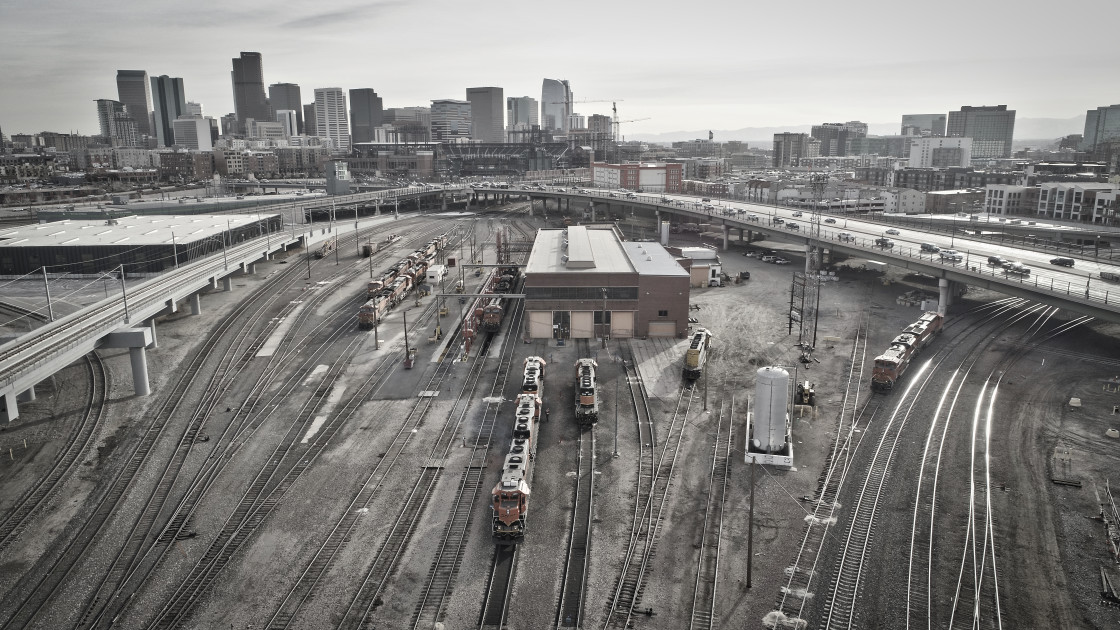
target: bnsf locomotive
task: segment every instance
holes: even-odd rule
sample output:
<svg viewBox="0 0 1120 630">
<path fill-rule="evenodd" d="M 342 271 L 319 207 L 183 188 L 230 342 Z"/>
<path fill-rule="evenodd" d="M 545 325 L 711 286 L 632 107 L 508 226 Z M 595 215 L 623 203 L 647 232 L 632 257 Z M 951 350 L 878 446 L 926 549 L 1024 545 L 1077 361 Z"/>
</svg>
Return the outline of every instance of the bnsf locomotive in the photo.
<svg viewBox="0 0 1120 630">
<path fill-rule="evenodd" d="M 545 361 L 539 355 L 525 358 L 522 391 L 518 396 L 514 419 L 513 441 L 503 464 L 501 478 L 492 491 L 493 527 L 493 539 L 499 544 L 516 544 L 524 539 L 530 488 L 531 467 L 535 445 L 535 433 L 541 412 Z"/>
<path fill-rule="evenodd" d="M 520 278 L 520 270 L 516 267 L 507 267 L 496 270 L 484 285 L 483 293 L 492 293 L 496 295 L 479 298 L 480 307 L 482 311 L 480 325 L 480 329 L 484 332 L 499 332 L 504 313 L 505 299 L 498 294 L 512 293 L 517 286 Z"/>
<path fill-rule="evenodd" d="M 424 282 L 428 267 L 434 263 L 437 253 L 445 247 L 449 239 L 449 233 L 432 240 L 425 246 L 416 250 L 390 267 L 376 279 L 368 282 L 366 292 L 368 301 L 359 308 L 358 317 L 359 328 L 366 330 L 371 329 L 380 322 L 388 311 L 402 301 L 408 293 Z M 382 244 L 391 244 L 401 237 L 392 234 Z"/>
<path fill-rule="evenodd" d="M 706 362 L 712 336 L 710 332 L 704 328 L 699 328 L 692 336 L 688 350 L 686 352 L 683 373 L 684 377 L 689 380 L 695 380 L 701 377 Z"/>
<path fill-rule="evenodd" d="M 599 399 L 596 381 L 596 372 L 597 364 L 595 360 L 588 358 L 581 358 L 576 363 L 575 417 L 580 427 L 587 427 L 597 422 L 599 409 Z"/>
<path fill-rule="evenodd" d="M 943 316 L 935 312 L 925 312 L 918 321 L 910 325 L 892 341 L 887 350 L 875 358 L 872 375 L 871 388 L 877 392 L 887 392 L 892 390 L 896 382 L 903 374 L 915 356 L 942 330 Z"/>
</svg>

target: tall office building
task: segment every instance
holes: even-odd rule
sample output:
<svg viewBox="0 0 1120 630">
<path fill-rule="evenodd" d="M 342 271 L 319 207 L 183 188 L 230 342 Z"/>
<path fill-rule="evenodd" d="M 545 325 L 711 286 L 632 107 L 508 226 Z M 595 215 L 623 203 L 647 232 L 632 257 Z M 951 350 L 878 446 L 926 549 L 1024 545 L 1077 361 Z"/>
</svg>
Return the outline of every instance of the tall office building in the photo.
<svg viewBox="0 0 1120 630">
<path fill-rule="evenodd" d="M 276 110 L 276 121 L 283 126 L 285 136 L 289 137 L 298 135 L 298 123 L 297 112 L 294 110 Z"/>
<path fill-rule="evenodd" d="M 1009 158 L 1011 154 L 1015 115 L 1015 110 L 1008 110 L 1006 104 L 996 106 L 964 106 L 958 111 L 952 111 L 948 113 L 946 136 L 951 137 L 963 137 L 972 138 L 972 158 Z"/>
<path fill-rule="evenodd" d="M 143 135 L 152 135 L 151 119 L 152 103 L 151 88 L 147 72 L 143 70 L 118 70 L 117 75 L 118 100 L 126 106 L 128 112 L 134 119 L 138 132 Z"/>
<path fill-rule="evenodd" d="M 292 110 L 296 112 L 297 135 L 305 132 L 305 122 L 300 89 L 299 85 L 290 83 L 276 83 L 269 86 L 269 103 L 273 112 L 278 112 L 282 110 Z"/>
<path fill-rule="evenodd" d="M 302 110 L 305 123 L 303 135 L 313 136 L 317 135 L 315 104 L 314 102 L 303 105 Z"/>
<path fill-rule="evenodd" d="M 539 125 L 539 105 L 537 100 L 527 96 L 521 97 L 506 97 L 506 119 L 507 129 L 516 129 L 519 124 L 530 128 L 534 125 Z"/>
<path fill-rule="evenodd" d="M 431 127 L 432 117 L 430 107 L 403 107 L 401 108 L 389 108 L 384 111 L 383 118 L 383 123 L 393 125 L 398 142 L 431 142 Z"/>
<path fill-rule="evenodd" d="M 382 98 L 378 96 L 372 88 L 350 89 L 350 111 L 351 139 L 353 143 L 374 141 L 374 129 L 383 124 L 383 107 Z"/>
<path fill-rule="evenodd" d="M 499 87 L 477 87 L 466 89 L 466 99 L 471 105 L 471 138 L 482 142 L 499 143 L 505 142 L 504 109 L 504 89 Z"/>
<path fill-rule="evenodd" d="M 239 133 L 245 133 L 245 121 L 250 118 L 260 121 L 272 121 L 272 115 L 265 94 L 263 78 L 263 65 L 261 53 L 255 52 L 241 52 L 239 58 L 232 59 L 232 70 L 231 74 L 234 100 L 234 107 L 239 126 Z"/>
<path fill-rule="evenodd" d="M 432 100 L 430 116 L 431 124 L 431 140 L 435 142 L 444 142 L 471 138 L 471 129 L 472 117 L 471 106 L 470 102 L 451 99 Z"/>
<path fill-rule="evenodd" d="M 158 146 L 168 147 L 175 144 L 173 122 L 180 117 L 188 113 L 187 108 L 182 78 L 172 78 L 165 75 L 151 78 L 151 90 L 154 104 L 153 117 Z"/>
<path fill-rule="evenodd" d="M 203 116 L 203 107 L 201 103 L 187 101 L 186 106 L 186 113 L 192 116 Z"/>
<path fill-rule="evenodd" d="M 114 131 L 115 120 L 114 115 L 119 113 L 123 114 L 126 113 L 125 105 L 119 101 L 108 99 L 95 99 L 100 130 L 100 135 L 106 138 L 111 138 L 115 136 Z"/>
<path fill-rule="evenodd" d="M 336 87 L 320 88 L 314 90 L 315 99 L 316 135 L 329 138 L 333 141 L 334 151 L 338 153 L 349 153 L 351 144 L 350 140 L 346 98 L 342 88 Z"/>
<path fill-rule="evenodd" d="M 849 132 L 842 123 L 826 123 L 819 125 L 814 125 L 811 129 L 811 137 L 820 140 L 820 156 L 842 156 L 847 155 L 850 144 Z"/>
<path fill-rule="evenodd" d="M 935 137 L 944 137 L 946 129 L 946 114 L 912 114 L 902 116 L 901 129 L 901 135 L 908 136 Z"/>
<path fill-rule="evenodd" d="M 568 131 L 568 123 L 572 110 L 573 97 L 568 80 L 555 80 L 547 78 L 543 80 L 541 106 L 541 129 L 563 133 Z"/>
<path fill-rule="evenodd" d="M 1092 152 L 1097 151 L 1097 145 L 1112 141 L 1120 141 L 1120 105 L 1110 105 L 1087 111 L 1083 137 L 1080 146 L 1081 150 Z"/>
</svg>

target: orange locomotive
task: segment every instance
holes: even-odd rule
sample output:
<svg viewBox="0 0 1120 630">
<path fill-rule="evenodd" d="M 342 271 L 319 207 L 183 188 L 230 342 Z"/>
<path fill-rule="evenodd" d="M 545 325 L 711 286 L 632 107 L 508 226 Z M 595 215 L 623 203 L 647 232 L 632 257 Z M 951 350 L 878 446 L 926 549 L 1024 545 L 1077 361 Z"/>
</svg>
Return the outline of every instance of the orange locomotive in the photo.
<svg viewBox="0 0 1120 630">
<path fill-rule="evenodd" d="M 874 360 L 871 385 L 872 390 L 878 392 L 887 392 L 892 390 L 896 381 L 901 377 L 914 357 L 942 330 L 943 316 L 935 312 L 925 312 L 918 321 L 910 325 L 892 341 L 888 349 Z"/>
<path fill-rule="evenodd" d="M 590 358 L 581 358 L 576 363 L 576 383 L 575 406 L 575 417 L 580 427 L 588 427 L 598 422 L 599 400 L 596 382 L 596 372 L 597 364 L 595 360 Z"/>
<path fill-rule="evenodd" d="M 529 356 L 524 361 L 522 393 L 518 396 L 512 444 L 504 462 L 501 479 L 492 491 L 493 523 L 493 539 L 500 544 L 516 544 L 524 539 L 526 516 L 530 492 L 529 481 L 534 443 L 535 428 L 534 423 L 539 421 L 542 405 L 544 368 L 546 363 L 541 356 Z"/>
</svg>

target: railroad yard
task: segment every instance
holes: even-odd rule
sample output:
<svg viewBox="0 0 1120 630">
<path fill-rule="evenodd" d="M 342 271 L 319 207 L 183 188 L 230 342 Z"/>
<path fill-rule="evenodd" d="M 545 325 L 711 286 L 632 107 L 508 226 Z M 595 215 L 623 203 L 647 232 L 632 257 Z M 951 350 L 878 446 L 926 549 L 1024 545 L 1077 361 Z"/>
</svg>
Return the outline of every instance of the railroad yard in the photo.
<svg viewBox="0 0 1120 630">
<path fill-rule="evenodd" d="M 153 395 L 132 395 L 128 350 L 102 350 L 58 373 L 0 436 L 0 628 L 868 628 L 1106 628 L 1120 624 L 1120 605 L 1107 602 L 1107 581 L 1120 591 L 1120 571 L 1106 529 L 1110 475 L 1120 468 L 1120 441 L 1104 434 L 1120 425 L 1120 327 L 990 292 L 971 289 L 948 311 L 943 328 L 886 395 L 870 391 L 872 362 L 922 311 L 897 300 L 907 291 L 937 292 L 937 281 L 849 261 L 821 285 L 816 325 L 800 335 L 816 345 L 804 358 L 797 328 L 789 329 L 790 278 L 804 267 L 804 251 L 771 242 L 733 243 L 721 256 L 726 274 L 750 271 L 749 281 L 691 291 L 694 325 L 712 331 L 712 344 L 701 379 L 690 385 L 681 376 L 688 339 L 526 340 L 519 304 L 511 299 L 497 333 L 478 335 L 464 352 L 460 301 L 449 295 L 461 269 L 467 295 L 484 284 L 469 263 L 498 264 L 492 244 L 499 231 L 522 243 L 558 218 L 533 216 L 516 202 L 476 213 L 401 214 L 318 260 L 296 249 L 235 278 L 233 291 L 204 293 L 200 316 L 181 311 L 158 320 L 158 348 L 148 353 Z M 530 493 L 523 542 L 496 546 L 490 493 L 503 474 L 527 357 L 544 359 L 540 420 L 532 423 Z M 784 365 L 794 380 L 813 383 L 816 405 L 792 407 L 793 469 L 744 463 L 757 369 Z M 448 244 L 433 260 L 460 259 L 433 295 L 409 294 L 366 331 L 357 325 L 370 278 L 441 237 Z M 575 422 L 576 361 L 595 359 L 599 421 L 586 430 Z M 653 234 L 652 220 L 627 217 L 619 227 L 633 237 Z M 99 285 L 69 296 L 75 307 L 102 298 Z M 793 265 L 766 264 L 754 253 L 781 251 Z M 357 245 L 401 236 L 364 259 Z M 672 245 L 698 245 L 701 234 L 673 235 Z"/>
</svg>

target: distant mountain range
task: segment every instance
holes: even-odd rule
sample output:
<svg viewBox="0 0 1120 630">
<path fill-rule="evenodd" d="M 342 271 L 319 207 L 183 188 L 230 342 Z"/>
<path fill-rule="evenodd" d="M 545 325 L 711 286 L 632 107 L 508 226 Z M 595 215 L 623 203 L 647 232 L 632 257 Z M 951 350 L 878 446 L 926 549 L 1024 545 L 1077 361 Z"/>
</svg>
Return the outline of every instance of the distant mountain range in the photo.
<svg viewBox="0 0 1120 630">
<path fill-rule="evenodd" d="M 1050 141 L 1071 134 L 1083 133 L 1085 117 L 1083 114 L 1069 118 L 1016 118 L 1014 137 L 1016 141 Z M 799 133 L 810 133 L 812 124 L 775 127 L 747 127 L 731 130 L 713 130 L 716 141 L 740 140 L 750 143 L 752 147 L 767 148 L 772 145 L 774 134 L 786 132 Z M 689 131 L 678 131 L 655 134 L 627 134 L 626 139 L 667 144 L 673 142 L 707 138 L 709 129 Z M 900 123 L 869 123 L 869 133 L 873 135 L 887 135 L 898 134 L 900 130 Z"/>
</svg>

